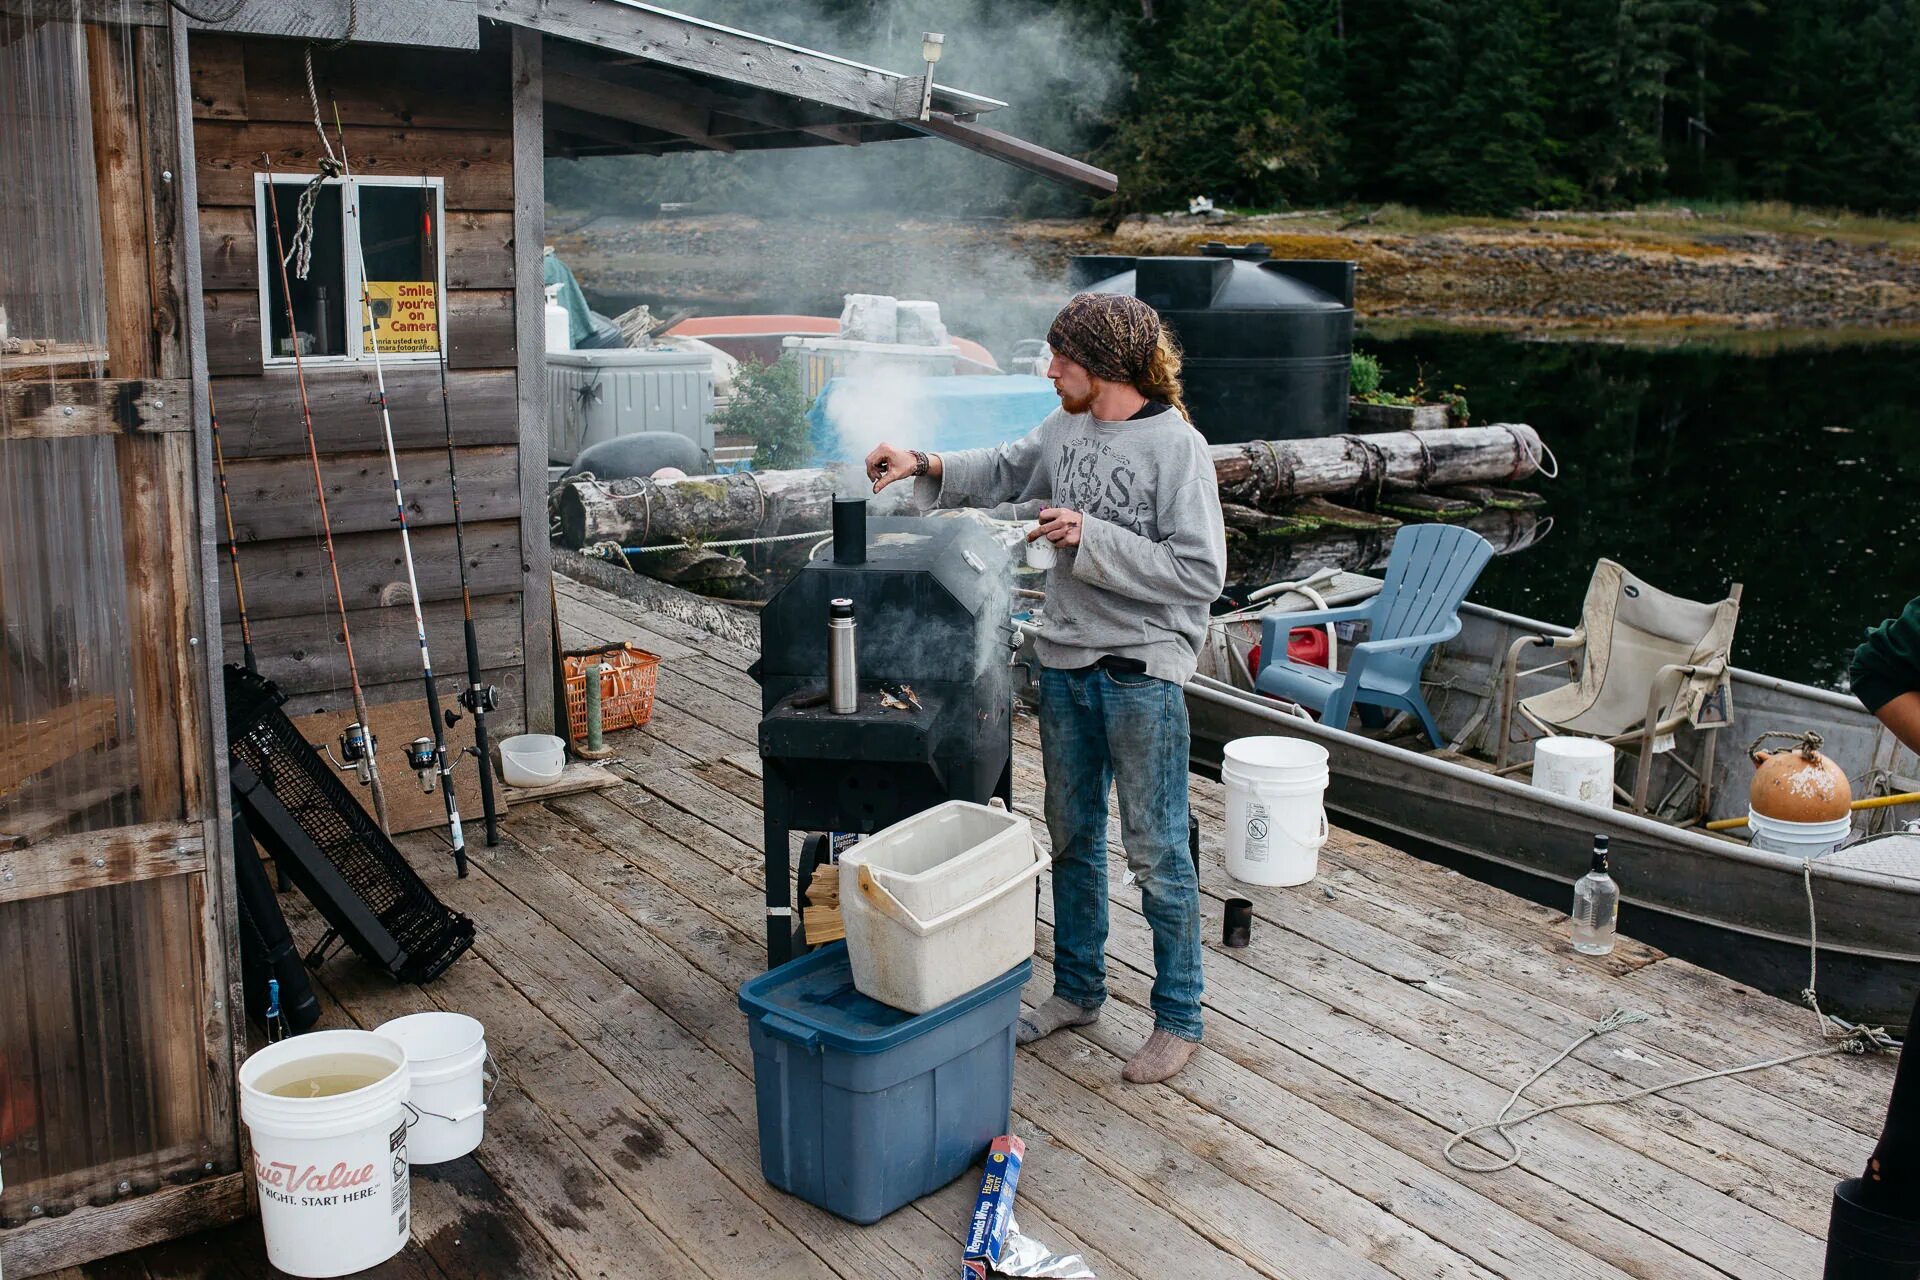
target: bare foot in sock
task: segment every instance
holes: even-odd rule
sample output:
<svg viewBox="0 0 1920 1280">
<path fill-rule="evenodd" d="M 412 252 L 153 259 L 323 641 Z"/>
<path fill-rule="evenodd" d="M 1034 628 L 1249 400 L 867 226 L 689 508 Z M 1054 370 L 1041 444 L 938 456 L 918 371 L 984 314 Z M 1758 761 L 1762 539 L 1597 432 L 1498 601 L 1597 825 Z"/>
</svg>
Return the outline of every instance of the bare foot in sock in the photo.
<svg viewBox="0 0 1920 1280">
<path fill-rule="evenodd" d="M 1016 1036 L 1018 1044 L 1028 1044 L 1043 1038 L 1063 1028 L 1087 1025 L 1098 1019 L 1098 1008 L 1088 1008 L 1058 996 L 1051 996 L 1033 1010 L 1020 1016 Z"/>
<path fill-rule="evenodd" d="M 1197 1048 L 1199 1042 L 1185 1040 L 1165 1030 L 1156 1028 L 1139 1051 L 1128 1060 L 1123 1070 L 1123 1078 L 1128 1082 L 1138 1084 L 1158 1083 L 1167 1080 L 1184 1068 Z"/>
</svg>

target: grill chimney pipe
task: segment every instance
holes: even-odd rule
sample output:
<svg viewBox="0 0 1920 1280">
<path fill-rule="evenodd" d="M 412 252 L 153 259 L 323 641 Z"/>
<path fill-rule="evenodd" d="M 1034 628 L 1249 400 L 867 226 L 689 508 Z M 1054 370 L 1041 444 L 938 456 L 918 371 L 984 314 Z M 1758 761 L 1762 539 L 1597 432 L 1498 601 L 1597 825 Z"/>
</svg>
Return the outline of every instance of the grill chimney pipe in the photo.
<svg viewBox="0 0 1920 1280">
<path fill-rule="evenodd" d="M 837 498 L 833 500 L 832 517 L 833 557 L 835 564 L 856 565 L 865 563 L 867 534 L 866 529 L 867 501 L 863 498 Z"/>
</svg>

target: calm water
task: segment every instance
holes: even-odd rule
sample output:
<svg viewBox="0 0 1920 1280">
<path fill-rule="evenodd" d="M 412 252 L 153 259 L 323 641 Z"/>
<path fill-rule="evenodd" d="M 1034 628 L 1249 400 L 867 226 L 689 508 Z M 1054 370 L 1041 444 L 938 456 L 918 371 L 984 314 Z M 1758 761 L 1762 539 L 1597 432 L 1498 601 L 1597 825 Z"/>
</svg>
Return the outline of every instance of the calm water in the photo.
<svg viewBox="0 0 1920 1280">
<path fill-rule="evenodd" d="M 1747 354 L 1712 345 L 1655 350 L 1600 343 L 1541 343 L 1484 334 L 1425 332 L 1394 338 L 1361 336 L 1355 345 L 1382 358 L 1390 388 L 1410 383 L 1422 371 L 1430 387 L 1465 386 L 1475 422 L 1524 421 L 1535 426 L 1560 460 L 1560 479 L 1532 483 L 1549 498 L 1554 529 L 1533 548 L 1494 560 L 1473 593 L 1477 602 L 1572 626 L 1595 558 L 1607 556 L 1665 590 L 1703 600 L 1720 599 L 1732 581 L 1746 584 L 1734 655 L 1742 666 L 1829 687 L 1844 688 L 1847 662 L 1862 632 L 1920 593 L 1920 345 L 1893 343 Z"/>
</svg>

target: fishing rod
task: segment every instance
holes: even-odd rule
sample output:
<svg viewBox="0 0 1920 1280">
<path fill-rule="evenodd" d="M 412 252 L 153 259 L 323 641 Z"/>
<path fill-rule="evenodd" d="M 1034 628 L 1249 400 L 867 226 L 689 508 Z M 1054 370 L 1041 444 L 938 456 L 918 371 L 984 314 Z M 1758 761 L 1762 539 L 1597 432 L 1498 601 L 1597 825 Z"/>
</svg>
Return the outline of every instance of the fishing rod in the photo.
<svg viewBox="0 0 1920 1280">
<path fill-rule="evenodd" d="M 458 487 L 454 434 L 451 422 L 444 326 L 440 326 L 436 341 L 450 497 L 463 609 L 468 686 L 459 696 L 460 703 L 472 716 L 480 780 L 487 846 L 498 845 L 498 818 L 486 718 L 498 705 L 498 692 L 492 685 L 484 684 L 471 596 L 469 568 L 464 549 L 463 525 Z M 429 261 L 438 262 L 435 238 L 437 232 L 430 189 L 422 178 L 423 211 Z"/>
<path fill-rule="evenodd" d="M 407 746 L 407 757 L 425 792 L 433 790 L 436 773 L 443 798 L 457 876 L 465 878 L 469 871 L 463 830 L 452 776 L 454 759 L 447 752 L 439 694 L 431 663 L 400 476 L 378 338 L 378 324 L 363 256 L 359 262 L 363 312 L 361 318 L 363 333 L 369 343 L 376 380 L 376 403 L 380 414 L 411 603 L 433 738 L 417 738 Z M 346 156 L 342 135 L 342 162 L 355 245 L 364 253 L 364 239 L 357 191 Z M 436 315 L 440 305 L 436 296 Z"/>
<path fill-rule="evenodd" d="M 287 252 L 282 235 L 274 178 L 269 170 L 267 186 L 278 272 L 282 285 L 307 447 L 312 469 L 323 537 L 339 619 L 356 721 L 341 734 L 340 745 L 345 764 L 358 773 L 362 784 L 371 787 L 376 817 L 383 832 L 390 832 L 385 796 L 375 757 L 376 741 L 371 729 L 354 653 L 326 501 L 309 398 L 305 384 L 298 329 L 287 270 Z"/>
<path fill-rule="evenodd" d="M 245 596 L 218 418 L 210 379 L 207 394 L 213 453 L 227 536 L 227 547 L 236 594 L 238 618 L 242 638 L 244 667 L 250 672 L 258 672 Z"/>
</svg>

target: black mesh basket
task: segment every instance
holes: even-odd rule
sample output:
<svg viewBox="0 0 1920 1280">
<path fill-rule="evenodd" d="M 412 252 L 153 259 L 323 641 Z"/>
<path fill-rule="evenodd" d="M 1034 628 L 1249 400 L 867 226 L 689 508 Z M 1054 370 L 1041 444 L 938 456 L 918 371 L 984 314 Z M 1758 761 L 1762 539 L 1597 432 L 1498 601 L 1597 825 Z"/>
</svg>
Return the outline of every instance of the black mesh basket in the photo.
<svg viewBox="0 0 1920 1280">
<path fill-rule="evenodd" d="M 439 975 L 473 943 L 474 922 L 444 906 L 360 805 L 324 756 L 309 743 L 280 708 L 286 698 L 268 679 L 231 665 L 225 676 L 230 765 L 235 798 L 244 808 L 254 839 L 266 848 L 337 933 L 356 952 L 400 981 L 422 983 Z"/>
</svg>

